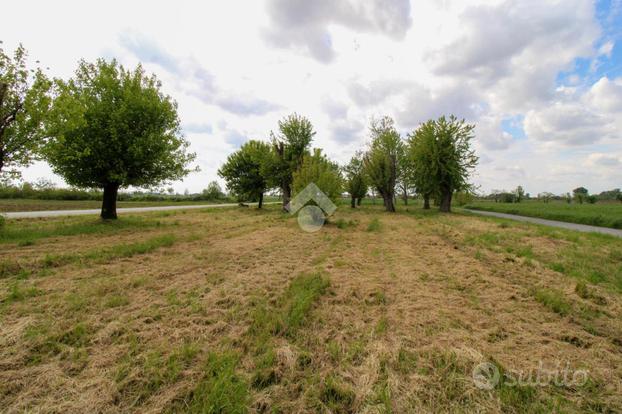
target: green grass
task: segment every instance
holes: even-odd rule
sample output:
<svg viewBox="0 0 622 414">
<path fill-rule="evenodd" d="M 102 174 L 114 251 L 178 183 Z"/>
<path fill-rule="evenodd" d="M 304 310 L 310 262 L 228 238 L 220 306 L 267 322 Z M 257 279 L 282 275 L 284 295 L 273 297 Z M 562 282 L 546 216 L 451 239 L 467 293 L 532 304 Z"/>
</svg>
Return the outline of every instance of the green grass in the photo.
<svg viewBox="0 0 622 414">
<path fill-rule="evenodd" d="M 191 413 L 212 414 L 220 413 L 241 414 L 246 413 L 249 399 L 248 385 L 242 377 L 235 372 L 238 364 L 238 356 L 232 353 L 217 354 L 212 352 L 208 355 L 207 362 L 204 367 L 204 374 L 196 387 L 188 398 L 187 406 L 183 407 L 183 411 Z"/>
<path fill-rule="evenodd" d="M 7 220 L 6 225 L 0 231 L 0 243 L 17 243 L 21 245 L 32 245 L 36 240 L 45 238 L 67 236 L 97 234 L 109 234 L 127 230 L 132 230 L 152 228 L 157 227 L 162 225 L 161 221 L 150 218 L 128 216 L 115 221 L 104 221 L 97 219 L 81 217 L 76 217 L 53 220 L 39 220 L 35 219 L 23 220 Z"/>
<path fill-rule="evenodd" d="M 541 288 L 534 291 L 534 296 L 536 300 L 554 312 L 562 316 L 568 315 L 572 310 L 572 305 L 566 299 L 564 295 L 561 291 L 554 289 Z"/>
<path fill-rule="evenodd" d="M 622 203 L 571 204 L 558 201 L 553 201 L 546 203 L 535 201 L 526 201 L 519 203 L 499 203 L 484 201 L 478 201 L 467 205 L 466 204 L 465 208 L 476 210 L 491 211 L 503 213 L 520 215 L 574 223 L 622 229 Z"/>
<path fill-rule="evenodd" d="M 55 200 L 33 199 L 0 199 L 0 212 L 36 211 L 55 210 L 92 209 L 97 209 L 101 208 L 101 201 L 95 200 Z M 117 201 L 117 208 L 148 207 L 189 205 L 220 204 L 215 202 L 205 201 L 194 201 L 189 200 L 185 201 Z M 234 201 L 224 199 L 223 203 L 231 203 Z M 272 201 L 268 199 L 266 202 Z"/>
<path fill-rule="evenodd" d="M 381 223 L 379 219 L 377 218 L 373 218 L 370 222 L 367 227 L 367 231 L 370 232 L 375 232 L 380 231 L 381 227 Z"/>
</svg>

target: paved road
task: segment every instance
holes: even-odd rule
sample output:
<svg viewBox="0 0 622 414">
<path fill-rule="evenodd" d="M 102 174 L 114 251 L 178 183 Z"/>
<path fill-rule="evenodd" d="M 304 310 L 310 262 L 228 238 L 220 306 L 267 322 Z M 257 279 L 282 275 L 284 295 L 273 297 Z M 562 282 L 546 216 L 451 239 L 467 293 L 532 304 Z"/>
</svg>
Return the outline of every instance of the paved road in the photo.
<svg viewBox="0 0 622 414">
<path fill-rule="evenodd" d="M 525 222 L 527 222 L 561 228 L 579 231 L 582 232 L 596 232 L 615 236 L 622 237 L 622 230 L 610 228 L 587 225 L 557 221 L 531 217 L 503 213 L 466 209 L 464 210 L 475 214 L 481 215 L 502 218 Z"/>
<path fill-rule="evenodd" d="M 39 218 L 64 216 L 91 215 L 100 214 L 101 210 L 99 209 L 85 209 L 81 210 L 58 210 L 38 211 L 12 212 L 0 213 L 2 215 L 8 219 L 27 218 Z M 134 213 L 156 211 L 188 209 L 220 208 L 227 207 L 234 207 L 239 205 L 236 203 L 228 203 L 224 204 L 214 204 L 192 205 L 177 205 L 167 206 L 145 207 L 120 208 L 116 209 L 119 214 L 128 213 Z M 257 203 L 245 203 L 249 205 L 254 205 Z M 271 204 L 274 202 L 264 203 L 264 205 Z"/>
</svg>

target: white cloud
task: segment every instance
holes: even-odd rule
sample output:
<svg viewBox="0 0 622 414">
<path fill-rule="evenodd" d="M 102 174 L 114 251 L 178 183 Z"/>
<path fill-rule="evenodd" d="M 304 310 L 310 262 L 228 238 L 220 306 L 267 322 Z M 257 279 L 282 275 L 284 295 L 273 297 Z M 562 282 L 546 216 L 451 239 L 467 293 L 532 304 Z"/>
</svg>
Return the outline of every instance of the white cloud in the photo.
<svg viewBox="0 0 622 414">
<path fill-rule="evenodd" d="M 270 22 L 264 33 L 266 39 L 269 43 L 278 47 L 299 49 L 321 62 L 326 63 L 330 62 L 336 57 L 329 25 L 339 25 L 357 31 L 380 33 L 398 39 L 403 38 L 411 24 L 410 11 L 410 2 L 406 0 L 374 0 L 363 2 L 348 0 L 269 0 L 267 6 Z"/>
</svg>

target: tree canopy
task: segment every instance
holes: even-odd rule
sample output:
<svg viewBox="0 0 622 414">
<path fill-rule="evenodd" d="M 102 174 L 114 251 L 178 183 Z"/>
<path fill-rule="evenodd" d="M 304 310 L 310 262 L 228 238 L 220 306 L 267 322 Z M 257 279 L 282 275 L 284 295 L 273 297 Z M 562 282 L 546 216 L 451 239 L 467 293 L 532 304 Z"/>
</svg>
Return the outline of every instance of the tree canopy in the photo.
<svg viewBox="0 0 622 414">
<path fill-rule="evenodd" d="M 334 203 L 341 195 L 342 187 L 342 179 L 338 165 L 327 158 L 320 149 L 315 149 L 312 154 L 308 154 L 304 156 L 300 168 L 294 173 L 293 180 L 293 192 L 298 193 L 311 183 L 315 183 L 325 195 L 329 197 Z"/>
<path fill-rule="evenodd" d="M 304 156 L 308 154 L 312 140 L 316 133 L 310 121 L 305 117 L 294 113 L 279 122 L 279 132 L 276 134 L 272 133 L 273 156 L 268 161 L 265 166 L 266 176 L 270 178 L 270 187 L 280 187 L 283 200 L 283 209 L 285 209 L 290 200 L 292 191 L 293 175 L 300 167 L 303 161 Z"/>
<path fill-rule="evenodd" d="M 40 68 L 34 69 L 28 69 L 26 64 L 27 52 L 20 44 L 11 57 L 0 47 L 0 174 L 6 175 L 19 176 L 17 168 L 29 165 L 33 159 L 37 158 L 43 141 L 43 121 L 51 101 L 49 94 L 51 83 Z"/>
<path fill-rule="evenodd" d="M 371 142 L 368 150 L 364 158 L 364 163 L 366 174 L 369 180 L 369 184 L 373 186 L 383 198 L 384 204 L 387 211 L 394 212 L 395 208 L 394 201 L 396 181 L 399 173 L 398 168 L 398 161 L 403 149 L 403 143 L 399 134 L 394 125 L 394 121 L 389 117 L 384 117 L 379 120 L 373 120 L 370 127 L 370 132 Z"/>
<path fill-rule="evenodd" d="M 460 120 L 453 115 L 448 118 L 443 116 L 436 120 L 431 120 L 423 124 L 413 133 L 409 135 L 410 154 L 414 170 L 414 181 L 419 191 L 440 198 L 440 210 L 448 213 L 451 209 L 451 203 L 454 192 L 459 191 L 469 190 L 471 186 L 469 182 L 470 175 L 477 164 L 478 158 L 471 147 L 474 125 L 467 124 L 464 119 Z"/>
<path fill-rule="evenodd" d="M 363 154 L 359 151 L 357 151 L 348 164 L 344 167 L 345 181 L 345 189 L 350 194 L 351 200 L 351 207 L 355 209 L 358 200 L 359 205 L 361 199 L 365 197 L 368 187 L 364 169 Z"/>
<path fill-rule="evenodd" d="M 148 76 L 140 65 L 135 70 L 128 70 L 113 60 L 109 62 L 99 58 L 95 63 L 80 62 L 74 78 L 67 81 L 55 80 L 56 96 L 48 117 L 47 133 L 50 139 L 46 146 L 45 154 L 55 173 L 61 175 L 69 184 L 80 187 L 104 188 L 101 217 L 106 218 L 116 218 L 116 197 L 118 188 L 127 186 L 146 187 L 181 178 L 191 171 L 186 167 L 195 158 L 195 154 L 187 152 L 188 143 L 181 134 L 176 102 L 161 92 L 161 84 L 154 75 Z"/>
<path fill-rule="evenodd" d="M 265 174 L 265 163 L 269 160 L 271 153 L 271 148 L 269 144 L 259 141 L 252 140 L 247 142 L 238 150 L 229 156 L 226 162 L 218 171 L 219 176 L 225 179 L 227 187 L 237 197 L 239 201 L 259 201 L 258 207 L 261 208 L 263 203 L 263 195 L 269 188 L 268 178 Z"/>
</svg>

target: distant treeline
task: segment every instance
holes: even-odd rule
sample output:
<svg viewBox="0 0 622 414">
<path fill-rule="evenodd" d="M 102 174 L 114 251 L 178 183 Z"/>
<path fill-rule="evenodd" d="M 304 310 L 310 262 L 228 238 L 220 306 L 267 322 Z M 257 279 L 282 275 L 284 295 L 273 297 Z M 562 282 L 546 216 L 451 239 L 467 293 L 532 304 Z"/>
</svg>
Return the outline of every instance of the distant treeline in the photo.
<svg viewBox="0 0 622 414">
<path fill-rule="evenodd" d="M 552 200 L 563 201 L 569 203 L 576 203 L 581 204 L 586 203 L 593 204 L 600 201 L 622 201 L 622 191 L 618 188 L 601 192 L 598 194 L 590 194 L 588 190 L 584 187 L 578 187 L 567 193 L 558 195 L 548 192 L 543 192 L 534 197 L 524 191 L 523 186 L 518 186 L 515 190 L 511 191 L 501 190 L 493 190 L 490 194 L 477 197 L 480 199 L 504 203 L 519 203 L 524 200 L 538 200 L 546 203 Z"/>
</svg>

